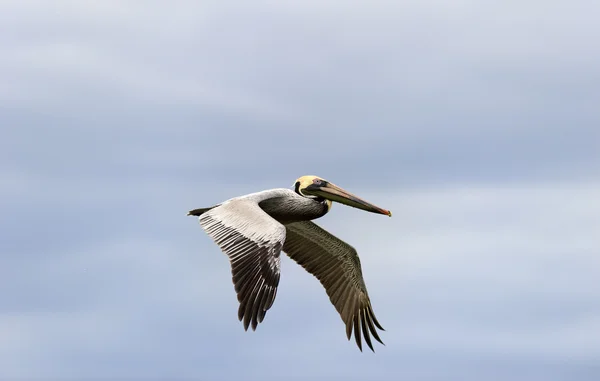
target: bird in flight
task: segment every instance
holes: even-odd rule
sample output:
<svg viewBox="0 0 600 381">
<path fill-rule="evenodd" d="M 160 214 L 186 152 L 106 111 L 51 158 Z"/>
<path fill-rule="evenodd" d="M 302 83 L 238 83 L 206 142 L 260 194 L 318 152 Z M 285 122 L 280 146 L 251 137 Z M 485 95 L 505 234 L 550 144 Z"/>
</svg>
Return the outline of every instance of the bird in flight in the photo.
<svg viewBox="0 0 600 381">
<path fill-rule="evenodd" d="M 281 250 L 319 280 L 346 326 L 346 334 L 349 341 L 353 331 L 357 346 L 362 351 L 361 329 L 367 346 L 374 352 L 371 335 L 383 345 L 375 327 L 384 330 L 375 316 L 363 277 L 359 258 L 356 249 L 310 221 L 323 216 L 331 210 L 333 201 L 370 212 L 391 216 L 391 212 L 374 205 L 317 176 L 302 176 L 295 181 L 294 189 L 276 188 L 233 198 L 211 207 L 191 210 L 187 215 L 198 216 L 200 225 L 229 258 L 234 286 L 239 303 L 238 316 L 246 331 L 251 324 L 253 330 L 261 323 L 275 299 L 280 276 L 280 256 Z"/>
</svg>

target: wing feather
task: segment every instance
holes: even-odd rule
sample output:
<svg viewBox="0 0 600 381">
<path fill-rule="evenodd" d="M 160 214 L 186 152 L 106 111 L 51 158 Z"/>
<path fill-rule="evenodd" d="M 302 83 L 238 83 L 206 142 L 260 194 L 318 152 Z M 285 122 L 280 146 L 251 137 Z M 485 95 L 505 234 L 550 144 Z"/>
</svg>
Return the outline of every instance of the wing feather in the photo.
<svg viewBox="0 0 600 381">
<path fill-rule="evenodd" d="M 255 200 L 249 199 L 233 199 L 201 214 L 199 219 L 202 227 L 228 257 L 231 265 L 232 279 L 239 303 L 238 316 L 246 331 L 250 325 L 254 331 L 258 324 L 263 321 L 267 310 L 273 305 L 280 277 L 280 255 L 286 235 L 285 227 L 263 211 Z"/>
<path fill-rule="evenodd" d="M 346 333 L 349 340 L 353 331 L 357 345 L 362 352 L 362 336 L 371 350 L 373 350 L 371 336 L 383 344 L 375 328 L 383 329 L 375 317 L 363 277 L 359 258 L 355 249 L 310 221 L 303 221 L 284 225 L 287 231 L 283 249 L 289 256 L 317 278 L 324 287 L 332 303 L 340 315 L 346 326 Z"/>
</svg>

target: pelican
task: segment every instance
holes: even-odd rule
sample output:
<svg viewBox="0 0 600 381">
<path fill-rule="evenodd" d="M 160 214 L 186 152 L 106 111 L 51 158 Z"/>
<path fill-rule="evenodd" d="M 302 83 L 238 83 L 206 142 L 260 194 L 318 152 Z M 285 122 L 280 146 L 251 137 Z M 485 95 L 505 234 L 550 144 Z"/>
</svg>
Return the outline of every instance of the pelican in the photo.
<svg viewBox="0 0 600 381">
<path fill-rule="evenodd" d="M 291 258 L 319 280 L 346 326 L 346 334 L 349 341 L 353 331 L 357 346 L 362 352 L 361 331 L 367 346 L 374 351 L 370 335 L 383 344 L 375 328 L 384 329 L 376 319 L 363 277 L 359 258 L 356 249 L 310 221 L 326 215 L 331 209 L 333 201 L 370 212 L 391 216 L 391 212 L 376 206 L 317 176 L 302 176 L 295 181 L 294 190 L 282 188 L 272 189 L 233 198 L 211 207 L 191 210 L 187 215 L 198 216 L 200 225 L 228 257 L 230 262 L 234 287 L 239 302 L 238 317 L 243 323 L 245 331 L 251 325 L 254 331 L 274 302 L 280 277 L 280 254 L 282 250 Z"/>
</svg>

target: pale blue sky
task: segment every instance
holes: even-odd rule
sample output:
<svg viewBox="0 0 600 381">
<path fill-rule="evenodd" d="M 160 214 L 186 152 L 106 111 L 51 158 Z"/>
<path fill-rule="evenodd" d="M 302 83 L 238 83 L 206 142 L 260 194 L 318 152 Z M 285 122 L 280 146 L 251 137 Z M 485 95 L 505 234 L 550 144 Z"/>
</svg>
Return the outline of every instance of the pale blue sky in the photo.
<svg viewBox="0 0 600 381">
<path fill-rule="evenodd" d="M 592 2 L 375 1 L 363 6 L 339 1 L 268 2 L 184 1 L 8 1 L 0 2 L 0 176 L 0 290 L 0 379 L 114 379 L 309 380 L 600 380 L 600 108 L 599 4 Z M 237 304 L 227 259 L 186 212 L 245 193 L 292 185 L 297 176 L 317 174 L 395 213 L 392 219 L 337 205 L 318 223 L 357 248 L 385 344 L 363 354 L 345 337 L 344 326 L 317 280 L 286 257 L 276 302 L 256 332 L 245 332 L 237 319 Z"/>
</svg>

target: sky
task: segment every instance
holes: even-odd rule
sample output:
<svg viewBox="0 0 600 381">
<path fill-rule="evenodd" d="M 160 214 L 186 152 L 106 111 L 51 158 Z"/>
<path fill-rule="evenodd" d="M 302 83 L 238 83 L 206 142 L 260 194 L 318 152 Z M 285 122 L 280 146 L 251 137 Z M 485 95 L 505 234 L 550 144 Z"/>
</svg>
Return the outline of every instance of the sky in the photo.
<svg viewBox="0 0 600 381">
<path fill-rule="evenodd" d="M 0 10 L 0 380 L 280 380 L 600 380 L 600 105 L 600 27 L 597 22 L 600 4 L 593 1 L 374 1 L 367 3 L 335 1 L 128 1 L 4 0 Z M 316 174 L 394 213 L 392 219 L 339 205 L 316 222 L 357 249 L 375 313 L 385 329 L 373 354 L 346 340 L 344 325 L 317 280 L 284 255 L 279 290 L 275 303 L 257 330 L 245 332 L 237 317 L 237 302 L 226 257 L 186 211 L 265 189 L 291 187 L 298 176 Z"/>
</svg>

